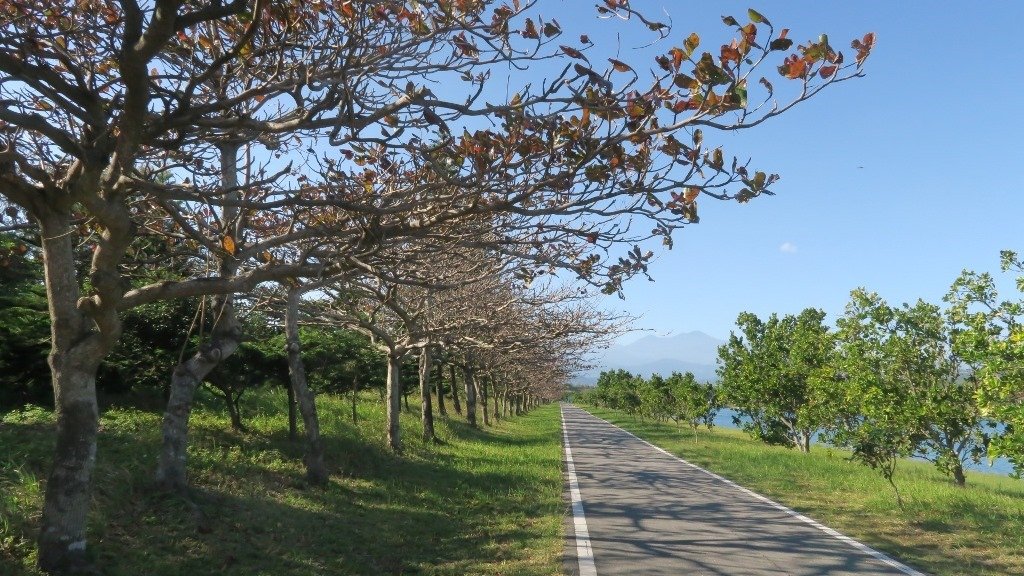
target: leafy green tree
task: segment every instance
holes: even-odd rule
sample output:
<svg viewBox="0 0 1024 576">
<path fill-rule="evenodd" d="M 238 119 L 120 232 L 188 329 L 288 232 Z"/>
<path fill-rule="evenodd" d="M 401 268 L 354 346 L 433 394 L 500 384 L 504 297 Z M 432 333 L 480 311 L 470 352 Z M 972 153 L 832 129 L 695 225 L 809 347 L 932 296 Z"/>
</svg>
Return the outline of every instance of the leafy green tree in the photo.
<svg viewBox="0 0 1024 576">
<path fill-rule="evenodd" d="M 619 369 L 612 371 L 603 371 L 599 376 L 598 381 L 593 393 L 593 400 L 599 405 L 624 411 L 631 414 L 636 414 L 639 410 L 641 401 L 636 388 L 637 378 L 627 371 Z"/>
<path fill-rule="evenodd" d="M 961 377 L 960 360 L 952 353 L 949 327 L 938 307 L 922 301 L 897 307 L 890 306 L 875 293 L 858 289 L 853 291 L 845 314 L 838 322 L 838 350 L 831 365 L 814 384 L 823 412 L 830 415 L 829 437 L 835 444 L 852 448 L 854 459 L 880 471 L 894 489 L 901 506 L 902 501 L 893 478 L 900 457 L 919 456 L 932 460 L 941 471 L 953 477 L 957 485 L 965 484 L 963 465 L 969 459 L 978 459 L 983 448 L 979 432 L 980 416 L 973 399 L 973 380 Z"/>
<path fill-rule="evenodd" d="M 720 391 L 724 402 L 736 410 L 735 422 L 754 437 L 767 443 L 787 445 L 808 453 L 812 437 L 818 429 L 817 419 L 808 394 L 808 379 L 812 373 L 827 364 L 833 348 L 830 330 L 823 322 L 826 313 L 809 307 L 796 316 L 788 315 L 781 318 L 773 313 L 766 322 L 749 312 L 742 312 L 737 319 L 739 334 L 732 333 L 728 342 L 719 348 Z"/>
<path fill-rule="evenodd" d="M 977 398 L 981 412 L 1001 425 L 990 444 L 991 455 L 1009 458 L 1017 475 L 1024 473 L 1024 262 L 1014 251 L 1002 251 L 1001 256 L 1001 270 L 1016 274 L 1016 299 L 1001 299 L 992 274 L 964 271 L 953 284 L 945 299 L 949 304 L 949 318 L 957 325 L 953 337 L 954 349 L 973 369 L 978 388 Z"/>
<path fill-rule="evenodd" d="M 661 421 L 671 417 L 675 403 L 675 399 L 666 380 L 658 374 L 653 374 L 650 378 L 646 380 L 638 376 L 635 381 L 641 405 L 639 411 L 641 415 Z"/>
<path fill-rule="evenodd" d="M 671 408 L 672 418 L 678 422 L 683 421 L 689 425 L 696 439 L 699 426 L 704 425 L 709 429 L 713 427 L 713 421 L 718 411 L 716 390 L 712 384 L 698 382 L 690 371 L 683 374 L 674 371 L 666 381 L 673 402 Z"/>
</svg>

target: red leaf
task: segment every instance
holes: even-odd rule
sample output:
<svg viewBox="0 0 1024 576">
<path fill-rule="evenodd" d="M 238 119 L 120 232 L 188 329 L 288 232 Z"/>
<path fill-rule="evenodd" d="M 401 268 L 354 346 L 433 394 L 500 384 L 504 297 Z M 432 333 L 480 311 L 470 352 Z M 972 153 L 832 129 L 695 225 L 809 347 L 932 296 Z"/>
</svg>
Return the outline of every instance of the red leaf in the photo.
<svg viewBox="0 0 1024 576">
<path fill-rule="evenodd" d="M 674 70 L 678 71 L 684 58 L 684 54 L 682 50 L 678 48 L 673 48 L 670 50 L 670 54 L 672 57 L 672 62 Z"/>
</svg>

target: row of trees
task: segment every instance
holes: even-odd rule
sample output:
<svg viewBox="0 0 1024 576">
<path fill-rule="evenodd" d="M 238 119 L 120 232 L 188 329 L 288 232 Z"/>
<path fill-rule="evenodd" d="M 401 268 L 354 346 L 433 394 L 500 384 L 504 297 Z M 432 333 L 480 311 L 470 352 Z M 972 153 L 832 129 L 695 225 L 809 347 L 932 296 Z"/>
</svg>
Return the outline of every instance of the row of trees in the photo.
<svg viewBox="0 0 1024 576">
<path fill-rule="evenodd" d="M 960 486 L 965 485 L 964 464 L 1001 456 L 1010 460 L 1018 474 L 1024 469 L 1021 436 L 1022 379 L 1020 347 L 1024 299 L 1000 300 L 993 276 L 965 271 L 953 284 L 945 299 L 945 307 L 919 300 L 912 304 L 890 305 L 877 294 L 857 288 L 833 329 L 825 324 L 823 311 L 808 308 L 797 315 L 775 315 L 763 320 L 748 312 L 738 315 L 738 329 L 719 350 L 719 390 L 725 404 L 737 410 L 742 427 L 761 440 L 793 446 L 808 452 L 813 437 L 853 450 L 853 458 L 879 470 L 891 484 L 898 459 L 910 456 L 928 459 Z M 1021 260 L 1011 251 L 1002 253 L 1003 270 L 1022 272 Z M 1024 277 L 1017 278 L 1017 289 L 1024 291 Z"/>
<path fill-rule="evenodd" d="M 691 372 L 682 373 L 674 372 L 666 378 L 654 373 L 648 379 L 619 369 L 612 371 L 605 371 L 600 374 L 596 386 L 580 393 L 580 401 L 592 404 L 620 410 L 637 417 L 654 419 L 660 421 L 671 420 L 677 424 L 685 423 L 690 427 L 695 437 L 701 424 L 710 430 L 721 407 L 714 384 L 698 382 Z"/>
<path fill-rule="evenodd" d="M 554 389 L 617 323 L 588 304 L 589 289 L 618 294 L 629 277 L 646 274 L 652 243 L 671 245 L 672 232 L 698 220 L 698 198 L 746 201 L 770 191 L 778 176 L 754 169 L 709 141 L 713 133 L 757 126 L 839 82 L 858 77 L 875 40 L 872 34 L 854 41 L 848 58 L 824 37 L 797 46 L 757 11 L 722 20 L 731 31 L 720 47 L 691 34 L 646 65 L 619 61 L 617 45 L 601 46 L 586 33 L 571 39 L 530 0 L 305 1 L 71 0 L 56 8 L 50 1 L 21 0 L 0 5 L 0 231 L 14 233 L 16 249 L 35 244 L 39 249 L 49 323 L 49 364 L 57 421 L 53 467 L 47 479 L 39 542 L 39 565 L 51 574 L 71 571 L 86 562 L 86 530 L 98 420 L 97 377 L 120 354 L 133 375 L 149 371 L 169 381 L 156 476 L 158 485 L 180 493 L 187 488 L 188 422 L 195 390 L 269 327 L 283 335 L 290 386 L 306 433 L 308 477 L 315 484 L 327 480 L 315 401 L 304 350 L 337 326 L 362 333 L 385 357 L 389 446 L 398 451 L 402 361 L 418 354 L 424 437 L 432 438 L 429 381 L 437 354 L 463 374 L 468 419 L 475 423 L 476 393 L 523 404 L 558 396 Z M 172 336 L 154 334 L 166 356 L 147 365 L 123 344 L 139 334 L 129 321 L 136 311 L 156 306 L 177 317 Z M 606 0 L 596 8 L 608 27 L 634 26 L 666 42 L 673 32 L 621 0 Z M 767 67 L 786 84 L 778 88 L 757 73 Z M 27 283 L 37 313 L 45 294 Z"/>
</svg>

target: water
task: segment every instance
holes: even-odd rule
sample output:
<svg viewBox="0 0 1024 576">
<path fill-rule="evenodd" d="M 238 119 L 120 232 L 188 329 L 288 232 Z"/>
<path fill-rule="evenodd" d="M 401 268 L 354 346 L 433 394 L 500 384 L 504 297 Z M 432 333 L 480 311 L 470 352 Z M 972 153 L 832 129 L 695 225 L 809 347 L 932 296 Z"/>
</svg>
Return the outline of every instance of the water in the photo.
<svg viewBox="0 0 1024 576">
<path fill-rule="evenodd" d="M 999 458 L 992 461 L 991 467 L 986 459 L 977 464 L 970 462 L 965 463 L 965 469 L 983 473 L 997 474 L 1002 475 L 1008 475 L 1012 473 L 1013 467 L 1010 461 L 1005 458 Z M 739 428 L 733 422 L 732 418 L 736 415 L 736 411 L 729 409 L 721 409 L 716 416 L 714 420 L 715 426 L 734 429 Z M 815 437 L 813 441 L 820 444 L 825 444 Z M 922 458 L 913 458 L 919 460 L 926 460 Z"/>
</svg>

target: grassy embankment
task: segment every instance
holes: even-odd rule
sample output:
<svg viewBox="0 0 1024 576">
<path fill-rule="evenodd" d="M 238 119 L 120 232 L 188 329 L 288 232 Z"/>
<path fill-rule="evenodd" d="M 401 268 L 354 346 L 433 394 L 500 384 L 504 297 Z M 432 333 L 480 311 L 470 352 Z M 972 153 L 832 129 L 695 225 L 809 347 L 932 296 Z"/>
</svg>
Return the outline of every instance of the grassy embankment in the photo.
<svg viewBox="0 0 1024 576">
<path fill-rule="evenodd" d="M 360 424 L 352 425 L 347 400 L 326 395 L 318 400 L 332 478 L 325 489 L 309 488 L 303 480 L 301 443 L 287 440 L 284 392 L 259 391 L 245 397 L 249 433 L 232 432 L 220 405 L 206 397 L 192 415 L 190 478 L 196 490 L 193 497 L 208 518 L 200 525 L 183 500 L 152 491 L 151 475 L 159 442 L 160 415 L 153 411 L 113 408 L 102 415 L 90 537 L 90 550 L 106 575 L 171 575 L 458 574 L 553 575 L 561 571 L 562 531 L 559 412 L 555 404 L 484 430 L 474 430 L 454 418 L 436 421 L 442 446 L 422 443 L 415 413 L 402 414 L 406 452 L 399 458 L 385 450 L 383 408 L 377 397 L 365 396 L 359 406 Z M 53 437 L 50 413 L 39 410 L 4 416 L 0 428 L 0 574 L 33 576 L 33 546 Z"/>
<path fill-rule="evenodd" d="M 702 429 L 695 440 L 688 427 L 679 428 L 672 424 L 638 421 L 617 411 L 587 407 L 592 413 L 626 429 L 668 451 L 775 500 L 928 573 L 936 575 L 1024 575 L 1024 481 L 985 473 L 968 472 L 968 486 L 960 490 L 928 463 L 909 461 L 900 463 L 895 478 L 906 507 L 900 511 L 892 489 L 878 473 L 862 465 L 847 461 L 844 451 L 817 446 L 807 455 L 781 447 L 768 446 L 752 440 L 739 430 L 717 428 L 710 432 Z"/>
</svg>

